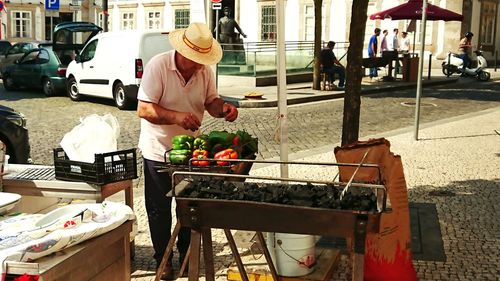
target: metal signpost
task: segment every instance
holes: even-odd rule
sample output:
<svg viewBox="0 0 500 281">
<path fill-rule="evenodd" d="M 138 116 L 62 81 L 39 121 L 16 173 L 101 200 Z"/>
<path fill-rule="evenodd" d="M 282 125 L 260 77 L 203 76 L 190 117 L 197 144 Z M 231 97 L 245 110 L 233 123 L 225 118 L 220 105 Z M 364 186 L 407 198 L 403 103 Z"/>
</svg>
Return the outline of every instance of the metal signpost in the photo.
<svg viewBox="0 0 500 281">
<path fill-rule="evenodd" d="M 212 9 L 216 11 L 216 18 L 215 23 L 216 29 L 215 27 L 216 35 L 216 40 L 219 41 L 219 29 L 218 24 L 219 16 L 219 12 L 222 8 L 222 0 L 212 0 Z M 216 71 L 215 69 L 216 74 L 215 77 L 216 81 L 216 87 L 218 90 L 218 62 L 215 67 L 216 67 Z"/>
<path fill-rule="evenodd" d="M 51 32 L 50 30 L 51 36 L 51 41 L 53 41 L 53 21 L 54 13 L 57 17 L 59 13 L 59 0 L 46 0 L 45 3 L 45 8 L 48 13 L 45 13 L 50 16 L 50 22 Z"/>
<path fill-rule="evenodd" d="M 423 62 L 424 58 L 425 38 L 426 29 L 427 11 L 427 0 L 423 0 L 422 12 L 421 29 L 420 40 L 421 44 L 418 73 L 417 84 L 416 102 L 415 109 L 415 123 L 414 140 L 418 141 L 419 130 L 420 114 L 420 104 L 422 93 L 422 82 Z"/>
</svg>

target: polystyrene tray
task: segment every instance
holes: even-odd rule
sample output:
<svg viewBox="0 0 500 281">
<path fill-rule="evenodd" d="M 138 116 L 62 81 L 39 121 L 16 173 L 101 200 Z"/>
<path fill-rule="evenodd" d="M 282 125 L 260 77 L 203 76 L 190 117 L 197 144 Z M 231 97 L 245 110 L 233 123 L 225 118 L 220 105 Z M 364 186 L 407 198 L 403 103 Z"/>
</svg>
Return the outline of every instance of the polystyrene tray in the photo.
<svg viewBox="0 0 500 281">
<path fill-rule="evenodd" d="M 0 192 L 0 215 L 5 213 L 14 207 L 20 201 L 21 197 L 19 194 L 3 192 Z"/>
</svg>

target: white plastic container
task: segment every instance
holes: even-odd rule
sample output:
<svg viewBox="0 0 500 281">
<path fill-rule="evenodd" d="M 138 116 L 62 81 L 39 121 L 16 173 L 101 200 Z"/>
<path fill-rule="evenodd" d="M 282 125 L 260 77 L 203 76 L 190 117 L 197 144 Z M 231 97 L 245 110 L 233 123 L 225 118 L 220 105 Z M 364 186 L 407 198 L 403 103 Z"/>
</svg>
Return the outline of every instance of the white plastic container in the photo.
<svg viewBox="0 0 500 281">
<path fill-rule="evenodd" d="M 290 277 L 303 276 L 309 274 L 314 270 L 315 260 L 315 236 L 311 235 L 287 234 L 279 233 L 275 233 L 275 255 L 276 259 L 275 264 L 279 275 Z"/>
</svg>

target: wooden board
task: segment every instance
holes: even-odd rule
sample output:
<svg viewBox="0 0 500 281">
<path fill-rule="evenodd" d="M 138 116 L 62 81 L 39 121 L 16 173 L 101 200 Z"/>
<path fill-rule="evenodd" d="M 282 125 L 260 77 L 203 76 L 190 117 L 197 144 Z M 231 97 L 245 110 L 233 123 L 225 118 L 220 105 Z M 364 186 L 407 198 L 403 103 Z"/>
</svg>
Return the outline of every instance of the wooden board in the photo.
<svg viewBox="0 0 500 281">
<path fill-rule="evenodd" d="M 123 281 L 130 280 L 130 250 L 129 235 L 132 229 L 132 221 L 127 221 L 119 227 L 111 231 L 80 244 L 39 259 L 34 262 L 6 262 L 7 272 L 8 275 L 21 275 L 25 273 L 33 275 L 40 275 L 41 280 L 60 280 L 83 281 L 91 280 L 96 281 Z"/>
<path fill-rule="evenodd" d="M 332 249 L 316 247 L 316 254 L 319 255 L 315 270 L 310 274 L 299 277 L 280 277 L 280 281 L 306 281 L 329 280 L 338 264 L 341 255 L 339 250 L 335 249 Z M 250 281 L 273 281 L 273 278 L 269 269 L 263 256 L 257 259 L 254 258 L 254 255 L 247 255 L 241 257 Z M 243 281 L 237 267 L 233 265 L 228 269 L 227 276 L 227 280 L 232 281 Z"/>
</svg>

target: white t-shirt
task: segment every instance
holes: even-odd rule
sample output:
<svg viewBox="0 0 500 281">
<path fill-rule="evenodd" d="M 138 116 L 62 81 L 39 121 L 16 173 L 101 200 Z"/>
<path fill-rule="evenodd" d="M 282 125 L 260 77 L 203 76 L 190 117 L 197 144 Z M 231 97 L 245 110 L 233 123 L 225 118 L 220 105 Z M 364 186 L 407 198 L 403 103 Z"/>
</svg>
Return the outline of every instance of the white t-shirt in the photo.
<svg viewBox="0 0 500 281">
<path fill-rule="evenodd" d="M 383 36 L 380 46 L 380 51 L 381 53 L 385 51 L 388 51 L 389 49 L 388 47 L 387 36 Z"/>
<path fill-rule="evenodd" d="M 166 109 L 184 112 L 191 112 L 202 122 L 206 104 L 210 103 L 215 99 L 219 97 L 216 91 L 214 75 L 210 67 L 206 66 L 195 72 L 188 82 L 185 81 L 175 64 L 175 51 L 170 51 L 154 56 L 145 67 L 144 73 L 138 93 L 138 100 L 155 103 Z M 141 128 L 138 147 L 141 149 L 143 157 L 149 160 L 164 162 L 164 153 L 172 147 L 171 138 L 176 135 L 186 134 L 196 136 L 198 131 L 194 132 L 184 129 L 177 125 L 160 125 L 154 124 L 144 119 L 141 119 Z"/>
<path fill-rule="evenodd" d="M 410 51 L 410 38 L 408 37 L 404 37 L 406 38 L 401 38 L 400 45 L 400 50 L 403 51 Z"/>
</svg>

